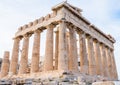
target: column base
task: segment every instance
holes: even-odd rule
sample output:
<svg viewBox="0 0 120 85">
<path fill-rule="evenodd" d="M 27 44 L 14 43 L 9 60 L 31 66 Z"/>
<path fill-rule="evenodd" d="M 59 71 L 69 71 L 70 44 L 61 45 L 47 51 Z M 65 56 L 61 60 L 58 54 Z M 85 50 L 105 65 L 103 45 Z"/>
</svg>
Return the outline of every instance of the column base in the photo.
<svg viewBox="0 0 120 85">
<path fill-rule="evenodd" d="M 1 79 L 0 80 L 0 84 L 5 85 L 9 83 L 11 83 L 15 85 L 18 84 L 25 84 L 29 83 L 30 85 L 44 83 L 44 84 L 46 83 L 53 83 L 51 84 L 48 85 L 56 85 L 58 84 L 53 84 L 54 81 L 54 83 L 57 82 L 61 83 L 65 83 L 65 85 L 70 85 L 66 83 L 72 83 L 72 85 L 74 84 L 77 85 L 81 85 L 78 83 L 83 83 L 81 82 L 87 83 L 87 82 L 91 83 L 99 81 L 110 81 L 111 79 L 100 76 L 99 75 L 91 76 L 87 74 L 79 73 L 81 72 L 77 73 L 66 71 L 61 71 L 55 70 L 53 71 L 49 71 L 41 72 L 30 74 L 31 73 L 26 74 L 16 75 L 11 76 L 7 76 Z M 3 83 L 5 84 L 2 84 Z M 76 83 L 78 84 L 75 84 Z"/>
<path fill-rule="evenodd" d="M 80 70 L 81 68 L 80 72 L 81 70 L 81 73 L 86 74 L 88 74 L 88 69 L 89 69 L 87 65 L 82 65 L 84 66 L 81 66 Z"/>
</svg>

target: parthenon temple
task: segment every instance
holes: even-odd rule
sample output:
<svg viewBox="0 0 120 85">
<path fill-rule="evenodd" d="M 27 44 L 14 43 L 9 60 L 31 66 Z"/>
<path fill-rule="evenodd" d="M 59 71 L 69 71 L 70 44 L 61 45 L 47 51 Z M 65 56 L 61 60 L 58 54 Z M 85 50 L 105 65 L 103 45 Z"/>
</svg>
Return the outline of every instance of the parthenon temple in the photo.
<svg viewBox="0 0 120 85">
<path fill-rule="evenodd" d="M 118 78 L 114 55 L 114 46 L 115 40 L 111 35 L 107 35 L 94 25 L 89 22 L 86 18 L 82 16 L 82 10 L 66 2 L 62 2 L 62 3 L 55 5 L 57 6 L 52 7 L 52 13 L 38 19 L 30 23 L 20 27 L 16 33 L 15 32 L 13 47 L 11 55 L 11 59 L 9 59 L 10 56 L 8 51 L 4 51 L 4 56 L 2 62 L 0 77 L 0 79 L 21 78 L 46 78 L 51 76 L 56 77 L 60 76 L 61 74 L 70 73 L 74 75 L 78 75 L 78 77 L 81 73 L 82 75 L 95 76 L 99 76 L 103 77 L 107 80 L 117 80 Z M 45 54 L 43 63 L 42 67 L 40 67 L 41 53 L 40 54 L 41 37 L 42 39 L 41 33 L 45 31 L 46 29 L 46 34 L 45 51 L 44 55 Z M 30 38 L 32 35 L 34 36 L 33 43 L 31 59 L 31 63 L 29 67 L 28 65 L 29 43 Z M 23 40 L 22 49 L 21 53 L 19 52 L 20 48 L 20 41 Z M 19 61 L 20 58 L 20 63 Z"/>
</svg>

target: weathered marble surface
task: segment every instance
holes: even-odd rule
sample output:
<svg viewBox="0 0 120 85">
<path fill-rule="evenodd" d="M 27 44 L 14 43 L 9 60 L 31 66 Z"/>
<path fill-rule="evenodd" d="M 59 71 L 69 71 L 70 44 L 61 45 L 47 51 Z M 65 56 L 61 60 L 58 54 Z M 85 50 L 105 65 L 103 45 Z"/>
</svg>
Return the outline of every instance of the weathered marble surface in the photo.
<svg viewBox="0 0 120 85">
<path fill-rule="evenodd" d="M 53 82 L 51 83 L 55 83 L 53 78 L 58 78 L 59 82 L 63 85 L 68 85 L 68 83 L 75 85 L 79 84 L 82 82 L 90 83 L 98 81 L 117 80 L 118 78 L 117 73 L 114 56 L 114 48 L 113 43 L 114 45 L 115 41 L 112 37 L 105 34 L 98 29 L 88 21 L 82 16 L 79 9 L 65 2 L 54 7 L 53 12 L 52 14 L 49 14 L 44 17 L 41 17 L 41 18 L 29 23 L 28 25 L 25 25 L 19 28 L 17 33 L 15 35 L 14 40 L 15 38 L 13 49 L 12 57 L 10 67 L 8 67 L 8 69 L 10 68 L 9 75 L 5 76 L 6 79 L 10 79 L 14 78 L 15 80 L 20 79 L 16 81 L 24 82 L 30 78 L 35 79 L 35 78 L 49 80 L 50 82 L 52 77 Z M 40 33 L 44 31 L 45 30 L 47 30 L 46 37 L 46 43 L 45 56 L 44 61 L 40 62 L 39 61 L 41 55 L 40 54 Z M 28 65 L 29 40 L 31 36 L 31 35 L 35 35 L 34 39 L 32 55 L 32 60 L 31 64 Z M 21 60 L 19 65 L 18 63 L 18 59 L 20 47 L 19 44 L 21 39 L 23 39 L 23 46 L 21 52 Z M 56 27 L 59 27 L 58 30 L 59 31 L 56 38 L 56 42 L 55 42 L 54 38 L 55 36 L 54 32 Z M 59 75 L 63 73 L 65 74 L 69 73 L 73 73 L 72 74 L 65 76 L 67 75 Z M 67 33 L 69 33 L 69 38 L 68 40 Z M 79 80 L 81 81 L 78 81 L 78 77 L 80 77 Z M 73 76 L 71 80 L 71 75 Z M 95 44 L 96 42 L 96 46 L 95 48 Z M 97 42 L 93 41 L 96 40 Z M 45 83 L 44 80 L 43 83 Z M 53 57 L 56 56 L 55 58 Z M 0 78 L 3 79 L 5 78 Z M 55 46 L 56 43 L 56 47 Z"/>
<path fill-rule="evenodd" d="M 108 82 L 96 82 L 91 85 L 115 85 L 114 82 L 110 81 L 106 81 Z"/>
</svg>

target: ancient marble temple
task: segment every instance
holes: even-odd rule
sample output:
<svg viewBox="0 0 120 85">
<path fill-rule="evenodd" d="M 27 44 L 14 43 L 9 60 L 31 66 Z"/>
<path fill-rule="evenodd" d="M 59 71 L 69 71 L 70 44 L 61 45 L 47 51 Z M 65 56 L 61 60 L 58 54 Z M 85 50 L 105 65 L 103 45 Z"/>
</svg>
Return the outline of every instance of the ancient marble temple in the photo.
<svg viewBox="0 0 120 85">
<path fill-rule="evenodd" d="M 25 78 L 31 78 L 38 77 L 40 78 L 52 76 L 56 77 L 63 73 L 72 73 L 83 74 L 92 76 L 97 75 L 107 78 L 109 80 L 117 80 L 118 78 L 115 62 L 114 55 L 114 47 L 113 45 L 115 42 L 114 38 L 110 35 L 107 35 L 98 29 L 95 25 L 91 24 L 88 20 L 83 17 L 81 13 L 82 11 L 81 9 L 73 6 L 66 2 L 64 2 L 57 5 L 52 8 L 52 13 L 38 19 L 25 25 L 20 27 L 16 33 L 14 37 L 13 49 L 12 50 L 11 56 L 11 60 L 9 60 L 9 52 L 5 51 L 1 68 L 0 78 L 18 78 L 16 77 Z M 40 59 L 41 53 L 40 54 L 41 33 L 45 31 L 43 30 L 46 30 L 46 38 L 45 49 L 45 53 L 43 65 L 42 70 L 38 70 L 41 68 L 39 64 L 41 57 Z M 30 68 L 29 72 L 27 72 L 28 67 L 29 41 L 31 35 L 34 35 L 33 43 L 32 56 Z M 22 39 L 23 41 L 22 52 L 20 53 L 19 54 L 20 42 Z M 54 39 L 52 38 L 55 38 L 55 42 L 53 41 Z M 18 60 L 20 57 L 20 63 Z"/>
</svg>

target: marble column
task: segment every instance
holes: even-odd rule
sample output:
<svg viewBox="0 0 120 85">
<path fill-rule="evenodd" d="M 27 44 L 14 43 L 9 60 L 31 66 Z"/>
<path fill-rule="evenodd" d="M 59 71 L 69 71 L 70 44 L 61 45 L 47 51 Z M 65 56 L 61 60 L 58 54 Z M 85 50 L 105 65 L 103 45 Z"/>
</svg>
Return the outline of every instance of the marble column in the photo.
<svg viewBox="0 0 120 85">
<path fill-rule="evenodd" d="M 68 46 L 70 46 L 69 57 L 70 61 L 69 65 L 70 65 L 69 69 L 70 71 L 74 71 L 77 72 L 78 70 L 78 59 L 77 46 L 77 41 L 76 36 L 75 32 L 76 34 L 75 29 L 74 27 L 70 27 L 69 30 L 70 41 L 70 45 Z"/>
<path fill-rule="evenodd" d="M 102 69 L 101 62 L 102 64 L 101 57 L 100 48 L 100 44 L 98 40 L 94 39 L 94 45 L 95 51 L 94 49 L 95 53 L 94 51 L 95 55 L 96 67 L 96 74 L 98 75 L 102 75 Z"/>
<path fill-rule="evenodd" d="M 102 67 L 103 69 L 102 68 L 103 72 L 103 76 L 108 77 L 108 74 L 107 61 L 105 48 L 105 45 L 103 44 L 101 44 L 101 52 L 102 56 L 101 54 L 102 58 L 101 56 L 102 63 Z"/>
<path fill-rule="evenodd" d="M 89 69 L 89 74 L 92 75 L 96 75 L 96 65 L 94 53 L 93 40 L 93 38 L 89 35 L 87 35 L 88 45 L 87 43 L 88 47 L 88 55 Z"/>
<path fill-rule="evenodd" d="M 48 27 L 47 25 L 47 30 L 46 39 L 46 43 L 45 54 L 44 67 L 44 71 L 54 70 L 53 69 L 53 32 L 54 26 L 53 25 L 49 25 Z"/>
<path fill-rule="evenodd" d="M 39 60 L 40 54 L 40 33 L 41 31 L 40 30 L 36 30 L 34 33 L 34 39 L 33 46 L 32 55 L 31 68 L 31 73 L 38 72 L 39 70 L 39 62 L 40 58 Z"/>
<path fill-rule="evenodd" d="M 79 40 L 80 48 L 80 72 L 83 73 L 88 74 L 88 58 L 86 44 L 86 36 L 84 32 L 80 31 L 79 33 L 78 31 L 79 36 Z"/>
<path fill-rule="evenodd" d="M 112 74 L 111 76 L 112 72 L 112 66 L 111 59 L 110 50 L 108 46 L 106 49 L 107 62 L 108 68 L 108 73 L 109 73 L 108 77 L 112 79 Z"/>
<path fill-rule="evenodd" d="M 108 61 L 108 67 L 110 68 L 111 67 L 111 70 L 109 69 L 110 70 L 110 73 L 111 75 L 110 74 L 112 80 L 114 80 L 114 67 L 113 67 L 113 60 L 112 60 L 111 49 L 110 48 L 108 49 L 108 53 L 109 53 L 109 59 L 110 61 Z M 111 66 L 109 67 L 109 66 Z"/>
<path fill-rule="evenodd" d="M 67 54 L 68 58 L 68 69 L 72 68 L 71 67 L 71 63 L 70 65 L 71 61 L 70 56 L 70 33 L 68 32 L 66 32 L 66 39 L 67 47 L 66 48 L 67 52 L 68 56 Z"/>
<path fill-rule="evenodd" d="M 28 64 L 28 56 L 29 44 L 29 40 L 30 34 L 25 34 L 27 35 L 24 35 L 23 39 L 23 43 L 22 50 L 20 63 L 19 70 L 19 74 L 25 74 L 26 72 L 26 71 Z"/>
<path fill-rule="evenodd" d="M 8 75 L 9 69 L 9 63 L 10 65 L 9 58 L 9 53 L 10 52 L 6 51 L 5 50 L 4 55 L 1 68 L 0 77 L 1 78 L 2 78 Z"/>
<path fill-rule="evenodd" d="M 57 31 L 59 30 L 55 31 L 56 36 L 55 39 L 55 70 L 59 69 L 58 68 L 58 58 L 59 50 L 58 52 L 59 46 L 59 31 Z"/>
<path fill-rule="evenodd" d="M 116 65 L 115 61 L 114 54 L 113 50 L 110 51 L 111 53 L 112 67 L 113 77 L 116 81 L 118 78 L 118 77 Z"/>
<path fill-rule="evenodd" d="M 10 64 L 9 75 L 13 75 L 17 73 L 18 64 L 19 50 L 20 38 L 19 37 L 14 39 L 14 43 L 12 51 L 12 56 Z"/>
<path fill-rule="evenodd" d="M 66 34 L 66 25 L 65 21 L 62 21 L 58 24 L 60 25 L 59 32 L 59 50 L 58 63 L 58 70 L 61 71 L 68 71 L 68 55 L 67 57 L 68 53 L 67 55 L 67 49 L 66 51 L 67 47 L 66 44 L 67 46 L 66 40 L 66 36 L 65 38 Z"/>
</svg>

